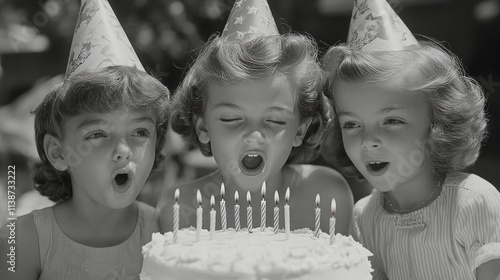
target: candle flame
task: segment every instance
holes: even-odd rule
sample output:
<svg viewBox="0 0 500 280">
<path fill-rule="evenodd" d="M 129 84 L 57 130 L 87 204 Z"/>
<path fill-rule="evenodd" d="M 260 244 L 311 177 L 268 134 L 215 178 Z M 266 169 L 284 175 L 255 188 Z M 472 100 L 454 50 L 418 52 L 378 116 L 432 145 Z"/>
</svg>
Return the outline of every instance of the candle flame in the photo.
<svg viewBox="0 0 500 280">
<path fill-rule="evenodd" d="M 197 193 L 197 201 L 201 207 L 202 200 L 200 191 L 198 188 Z"/>
<path fill-rule="evenodd" d="M 247 191 L 247 200 L 249 206 L 251 203 L 251 196 L 249 191 Z"/>
<path fill-rule="evenodd" d="M 274 199 L 277 207 L 278 204 L 279 202 L 279 196 L 277 191 L 275 191 Z"/>
<path fill-rule="evenodd" d="M 212 195 L 210 200 L 210 204 L 213 211 L 215 204 L 215 200 L 214 195 Z"/>
<path fill-rule="evenodd" d="M 261 188 L 261 193 L 263 201 L 265 199 L 266 191 L 266 182 L 264 181 Z"/>
<path fill-rule="evenodd" d="M 234 195 L 235 203 L 236 204 L 238 204 L 239 198 L 238 190 L 237 192 L 236 190 Z"/>
<path fill-rule="evenodd" d="M 316 199 L 316 207 L 319 207 L 320 203 L 320 196 L 321 195 L 317 194 Z"/>
<path fill-rule="evenodd" d="M 331 209 L 332 215 L 333 217 L 336 211 L 336 203 L 335 198 L 332 198 L 331 205 Z"/>
<path fill-rule="evenodd" d="M 175 195 L 175 200 L 177 203 L 180 195 L 180 192 L 178 188 L 175 190 L 175 192 L 174 197 Z"/>
<path fill-rule="evenodd" d="M 224 199 L 225 191 L 225 187 L 224 183 L 221 183 L 221 188 L 220 190 L 221 198 Z"/>
<path fill-rule="evenodd" d="M 285 203 L 288 204 L 290 195 L 290 190 L 288 186 L 285 194 Z"/>
</svg>

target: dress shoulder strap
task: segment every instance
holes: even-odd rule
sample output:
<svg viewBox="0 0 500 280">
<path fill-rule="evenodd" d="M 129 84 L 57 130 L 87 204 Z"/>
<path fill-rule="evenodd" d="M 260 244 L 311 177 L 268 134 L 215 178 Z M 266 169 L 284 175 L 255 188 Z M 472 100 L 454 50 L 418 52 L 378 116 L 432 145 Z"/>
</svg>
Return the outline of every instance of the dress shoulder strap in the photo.
<svg viewBox="0 0 500 280">
<path fill-rule="evenodd" d="M 53 229 L 53 223 L 55 222 L 53 218 L 52 207 L 49 207 L 38 210 L 31 211 L 34 218 L 34 222 L 38 236 L 40 257 L 40 266 L 42 270 L 45 266 L 46 260 L 50 253 L 52 247 Z"/>
</svg>

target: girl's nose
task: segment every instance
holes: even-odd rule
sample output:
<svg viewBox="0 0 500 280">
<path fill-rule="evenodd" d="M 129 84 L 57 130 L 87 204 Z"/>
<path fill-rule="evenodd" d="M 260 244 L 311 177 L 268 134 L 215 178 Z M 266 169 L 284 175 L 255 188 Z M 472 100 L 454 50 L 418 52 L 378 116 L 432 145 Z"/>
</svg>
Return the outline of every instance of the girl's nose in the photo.
<svg viewBox="0 0 500 280">
<path fill-rule="evenodd" d="M 372 133 L 365 133 L 363 136 L 362 143 L 361 143 L 363 150 L 368 150 L 368 151 L 377 149 L 381 146 L 381 142 L 379 138 L 375 135 Z"/>
<path fill-rule="evenodd" d="M 260 132 L 256 130 L 249 134 L 244 137 L 244 142 L 247 144 L 256 144 L 260 145 L 260 144 L 264 143 L 264 136 Z"/>
<path fill-rule="evenodd" d="M 131 156 L 132 156 L 132 152 L 127 142 L 125 141 L 120 141 L 116 144 L 115 149 L 113 155 L 113 160 L 117 162 L 128 160 L 130 160 Z"/>
<path fill-rule="evenodd" d="M 364 143 L 363 145 L 363 149 L 366 150 L 374 150 L 378 148 L 379 148 L 379 144 L 375 143 Z"/>
</svg>

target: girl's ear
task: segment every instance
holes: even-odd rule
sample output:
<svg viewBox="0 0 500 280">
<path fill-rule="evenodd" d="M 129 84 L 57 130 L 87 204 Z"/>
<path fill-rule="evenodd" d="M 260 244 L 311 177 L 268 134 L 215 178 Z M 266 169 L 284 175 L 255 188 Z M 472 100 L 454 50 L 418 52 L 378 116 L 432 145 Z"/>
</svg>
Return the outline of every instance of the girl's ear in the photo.
<svg viewBox="0 0 500 280">
<path fill-rule="evenodd" d="M 208 131 L 206 128 L 206 125 L 202 116 L 196 116 L 194 117 L 195 129 L 198 136 L 198 140 L 202 143 L 204 144 L 208 144 L 210 141 L 210 139 Z"/>
<path fill-rule="evenodd" d="M 308 130 L 308 128 L 311 123 L 312 119 L 310 118 L 308 118 L 308 119 L 302 122 L 299 126 L 293 142 L 293 147 L 299 147 L 302 143 L 303 139 L 305 136 Z"/>
<path fill-rule="evenodd" d="M 62 144 L 57 138 L 50 134 L 46 134 L 44 137 L 44 150 L 47 157 L 49 161 L 53 166 L 56 169 L 60 171 L 64 171 L 68 169 L 68 165 L 65 160 L 63 154 L 63 149 Z"/>
</svg>

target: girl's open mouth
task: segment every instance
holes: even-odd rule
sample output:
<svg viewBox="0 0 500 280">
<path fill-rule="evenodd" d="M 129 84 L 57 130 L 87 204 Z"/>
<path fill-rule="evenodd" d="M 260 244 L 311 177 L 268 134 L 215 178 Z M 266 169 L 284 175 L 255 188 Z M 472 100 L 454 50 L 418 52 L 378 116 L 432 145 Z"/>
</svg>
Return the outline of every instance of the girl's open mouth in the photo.
<svg viewBox="0 0 500 280">
<path fill-rule="evenodd" d="M 126 192 L 130 186 L 131 176 L 127 173 L 118 173 L 113 179 L 113 186 L 116 191 L 120 193 Z"/>
<path fill-rule="evenodd" d="M 371 161 L 367 163 L 367 169 L 370 174 L 374 176 L 377 176 L 383 174 L 387 169 L 390 164 L 389 162 Z"/>
<path fill-rule="evenodd" d="M 261 173 L 264 169 L 265 165 L 265 161 L 263 156 L 258 153 L 254 152 L 250 152 L 250 153 L 245 154 L 239 163 L 239 167 L 242 173 L 248 176 L 254 176 Z"/>
</svg>

